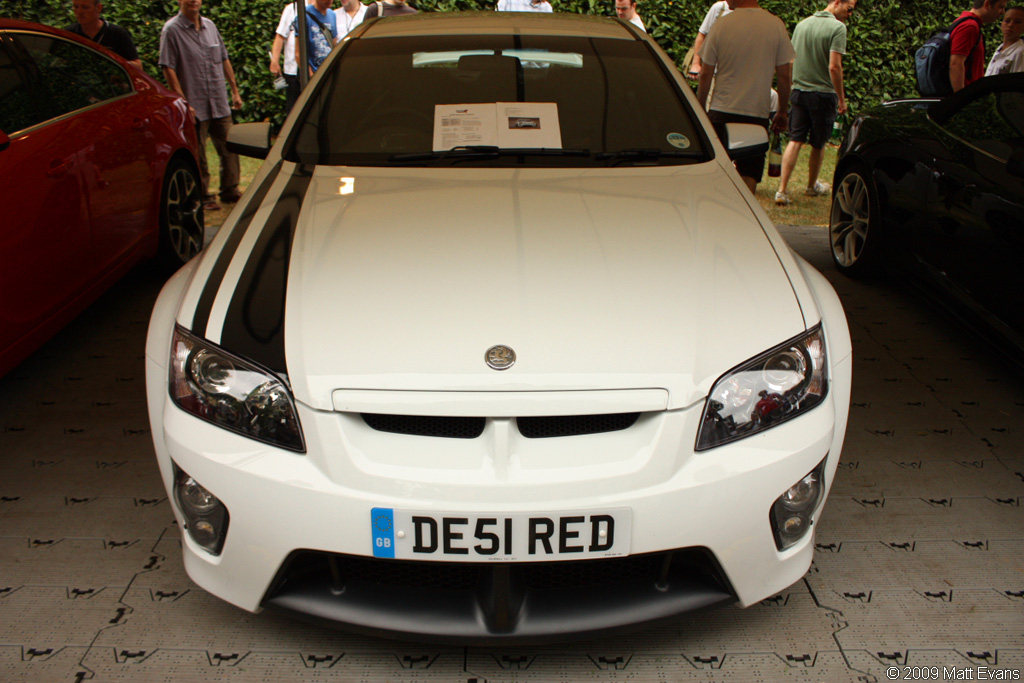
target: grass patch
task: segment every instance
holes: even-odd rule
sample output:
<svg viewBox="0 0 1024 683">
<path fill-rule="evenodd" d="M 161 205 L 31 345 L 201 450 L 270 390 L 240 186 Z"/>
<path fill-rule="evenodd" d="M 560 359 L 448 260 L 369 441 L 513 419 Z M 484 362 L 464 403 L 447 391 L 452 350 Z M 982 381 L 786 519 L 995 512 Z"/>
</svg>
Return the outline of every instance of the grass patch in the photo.
<svg viewBox="0 0 1024 683">
<path fill-rule="evenodd" d="M 243 194 L 262 165 L 263 160 L 240 156 L 240 176 L 239 189 Z M 214 195 L 219 195 L 220 175 L 219 161 L 211 140 L 207 140 L 206 148 L 208 165 L 211 174 L 210 185 L 210 192 Z M 208 211 L 204 212 L 205 226 L 210 227 L 221 226 L 234 205 L 224 203 L 219 211 Z"/>
<path fill-rule="evenodd" d="M 809 146 L 804 144 L 789 183 L 789 193 L 792 203 L 787 206 L 777 206 L 773 200 L 779 185 L 779 179 L 767 176 L 767 167 L 763 180 L 757 187 L 756 197 L 775 224 L 783 224 L 824 226 L 828 224 L 832 196 L 810 197 L 803 194 L 807 185 L 808 171 Z M 827 144 L 818 180 L 831 184 L 839 149 L 837 145 Z"/>
</svg>

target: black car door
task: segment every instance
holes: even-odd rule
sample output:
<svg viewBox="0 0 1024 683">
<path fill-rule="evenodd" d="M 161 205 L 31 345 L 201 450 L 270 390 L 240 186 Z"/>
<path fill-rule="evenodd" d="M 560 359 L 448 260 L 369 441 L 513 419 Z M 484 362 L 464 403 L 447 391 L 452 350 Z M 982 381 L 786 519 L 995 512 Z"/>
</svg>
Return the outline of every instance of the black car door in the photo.
<svg viewBox="0 0 1024 683">
<path fill-rule="evenodd" d="M 1024 332 L 1024 309 L 1019 300 L 1022 289 L 1021 266 L 1024 261 L 1024 176 L 1020 169 L 1024 155 L 1024 74 L 985 78 L 935 109 L 932 123 L 945 154 L 935 156 L 926 197 L 926 212 L 933 242 L 918 253 L 928 253 L 928 262 L 923 264 L 943 289 L 989 323 L 1014 337 Z"/>
</svg>

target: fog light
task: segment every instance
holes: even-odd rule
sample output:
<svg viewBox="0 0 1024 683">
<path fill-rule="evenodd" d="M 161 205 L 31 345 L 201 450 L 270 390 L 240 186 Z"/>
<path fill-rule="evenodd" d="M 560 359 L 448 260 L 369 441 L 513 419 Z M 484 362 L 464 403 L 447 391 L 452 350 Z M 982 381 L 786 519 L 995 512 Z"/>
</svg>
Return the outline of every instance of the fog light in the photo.
<svg viewBox="0 0 1024 683">
<path fill-rule="evenodd" d="M 802 511 L 813 505 L 817 500 L 820 488 L 815 473 L 812 473 L 785 492 L 779 500 L 783 507 L 792 511 Z"/>
<path fill-rule="evenodd" d="M 812 526 L 812 515 L 822 497 L 823 491 L 823 470 L 825 462 L 824 459 L 814 470 L 792 486 L 774 502 L 771 512 L 771 522 L 776 543 L 778 550 L 784 550 L 795 544 L 805 536 Z"/>
<path fill-rule="evenodd" d="M 219 555 L 222 549 L 229 521 L 229 515 L 227 509 L 217 497 L 186 473 L 175 466 L 176 473 L 175 482 L 175 499 L 185 519 L 186 530 L 194 542 L 213 555 Z"/>
</svg>

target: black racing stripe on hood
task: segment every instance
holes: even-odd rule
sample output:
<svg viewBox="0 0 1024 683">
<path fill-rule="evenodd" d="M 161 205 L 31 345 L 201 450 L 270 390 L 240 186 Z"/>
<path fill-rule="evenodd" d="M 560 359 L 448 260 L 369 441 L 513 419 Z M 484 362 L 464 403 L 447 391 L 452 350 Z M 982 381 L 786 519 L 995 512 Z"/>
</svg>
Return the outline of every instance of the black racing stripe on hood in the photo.
<svg viewBox="0 0 1024 683">
<path fill-rule="evenodd" d="M 295 171 L 277 201 L 247 260 L 228 306 L 220 343 L 226 349 L 258 363 L 287 378 L 284 330 L 288 275 L 291 249 L 304 197 L 312 178 L 311 168 L 299 167 Z"/>
<path fill-rule="evenodd" d="M 281 163 L 279 160 L 268 173 L 261 184 L 254 190 L 218 257 L 205 284 L 194 313 L 191 330 L 202 336 L 209 336 L 206 329 L 216 296 L 222 284 L 224 276 L 233 258 L 242 239 L 248 230 L 254 215 L 264 203 L 267 193 L 277 178 L 281 168 Z"/>
</svg>

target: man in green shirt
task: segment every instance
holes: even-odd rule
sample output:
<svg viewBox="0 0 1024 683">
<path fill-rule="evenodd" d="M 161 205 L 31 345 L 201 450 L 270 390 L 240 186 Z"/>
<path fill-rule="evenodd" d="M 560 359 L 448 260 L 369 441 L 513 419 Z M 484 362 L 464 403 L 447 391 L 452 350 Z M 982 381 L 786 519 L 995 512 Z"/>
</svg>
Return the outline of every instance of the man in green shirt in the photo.
<svg viewBox="0 0 1024 683">
<path fill-rule="evenodd" d="M 857 0 L 832 0 L 826 8 L 801 21 L 793 32 L 792 41 L 796 54 L 793 70 L 793 86 L 789 124 L 790 141 L 783 156 L 779 190 L 774 197 L 777 205 L 786 205 L 792 202 L 787 191 L 788 184 L 803 144 L 809 141 L 812 148 L 809 160 L 808 182 L 805 194 L 809 196 L 826 195 L 829 191 L 829 185 L 817 179 L 822 163 L 825 144 L 829 138 L 837 115 L 845 113 L 847 107 L 843 82 L 842 58 L 846 51 L 847 28 L 845 23 L 854 11 Z"/>
</svg>

